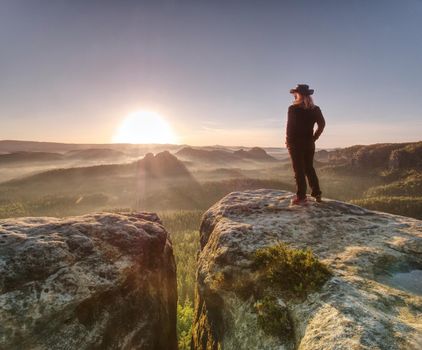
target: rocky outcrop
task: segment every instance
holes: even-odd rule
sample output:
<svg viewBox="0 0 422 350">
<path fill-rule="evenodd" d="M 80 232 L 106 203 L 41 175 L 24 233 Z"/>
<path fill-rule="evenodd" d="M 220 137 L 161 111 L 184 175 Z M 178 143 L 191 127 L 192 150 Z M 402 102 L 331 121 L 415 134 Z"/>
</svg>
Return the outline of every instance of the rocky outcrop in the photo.
<svg viewBox="0 0 422 350">
<path fill-rule="evenodd" d="M 195 317 L 192 340 L 192 349 L 249 349 L 307 349 L 422 349 L 422 221 L 401 216 L 367 210 L 357 206 L 327 199 L 321 203 L 311 202 L 306 206 L 290 206 L 290 200 L 293 194 L 285 191 L 261 189 L 241 192 L 232 192 L 208 210 L 203 217 L 200 234 L 201 246 L 198 259 Z M 287 263 L 280 270 L 278 264 L 269 268 L 261 260 L 257 260 L 258 252 L 270 251 L 271 247 L 288 247 L 292 253 L 288 255 L 277 249 L 272 250 L 266 259 L 287 259 Z M 289 290 L 286 281 L 294 280 L 294 274 L 304 271 L 303 279 Z M 312 285 L 312 276 L 318 276 L 319 282 Z M 312 249 L 313 255 L 308 252 L 306 248 Z M 319 268 L 305 270 L 310 266 Z M 284 283 L 284 290 L 278 287 Z"/>
<path fill-rule="evenodd" d="M 172 180 L 176 178 L 182 178 L 191 179 L 192 177 L 189 171 L 183 163 L 175 156 L 168 151 L 164 151 L 154 155 L 151 153 L 147 153 L 144 158 L 140 160 L 136 163 L 138 172 L 142 170 L 146 177 L 152 179 L 159 179 L 168 178 Z"/>
<path fill-rule="evenodd" d="M 422 169 L 422 142 L 418 142 L 409 145 L 405 147 L 392 151 L 389 158 L 389 166 L 390 170 L 416 169 Z"/>
<path fill-rule="evenodd" d="M 417 142 L 397 143 L 382 143 L 367 145 L 358 145 L 334 150 L 328 152 L 328 160 L 331 165 L 340 165 L 347 166 L 349 171 L 357 170 L 371 173 L 386 170 L 392 171 L 397 170 L 422 169 L 422 141 Z M 317 151 L 315 157 L 319 160 L 323 160 L 318 157 Z"/>
<path fill-rule="evenodd" d="M 168 350 L 177 349 L 176 328 L 176 268 L 169 236 L 156 215 L 152 213 L 100 213 L 61 219 L 46 217 L 34 217 L 0 220 L 0 349 L 141 349 Z"/>
</svg>

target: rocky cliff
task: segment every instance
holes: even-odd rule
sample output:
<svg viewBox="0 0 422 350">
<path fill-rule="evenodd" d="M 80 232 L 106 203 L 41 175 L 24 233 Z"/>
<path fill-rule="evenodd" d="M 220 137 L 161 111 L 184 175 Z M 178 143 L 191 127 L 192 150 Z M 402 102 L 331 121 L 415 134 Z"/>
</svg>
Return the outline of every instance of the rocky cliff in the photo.
<svg viewBox="0 0 422 350">
<path fill-rule="evenodd" d="M 204 214 L 200 231 L 201 249 L 198 256 L 197 285 L 194 326 L 192 340 L 192 349 L 260 350 L 271 349 L 422 349 L 422 221 L 401 216 L 366 210 L 360 207 L 329 199 L 321 203 L 312 202 L 305 206 L 290 206 L 291 193 L 277 190 L 256 190 L 230 193 Z"/>
<path fill-rule="evenodd" d="M 141 349 L 168 350 L 177 349 L 176 328 L 176 271 L 171 242 L 158 217 L 151 213 L 101 213 L 61 219 L 33 217 L 1 220 L 0 226 L 0 349 Z"/>
</svg>

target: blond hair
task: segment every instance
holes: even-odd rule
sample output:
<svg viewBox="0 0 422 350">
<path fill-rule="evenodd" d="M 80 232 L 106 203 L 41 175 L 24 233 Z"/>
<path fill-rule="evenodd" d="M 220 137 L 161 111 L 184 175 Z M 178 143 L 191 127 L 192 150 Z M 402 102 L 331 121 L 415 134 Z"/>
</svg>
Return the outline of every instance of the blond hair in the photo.
<svg viewBox="0 0 422 350">
<path fill-rule="evenodd" d="M 312 97 L 309 95 L 304 95 L 300 94 L 298 95 L 302 97 L 299 99 L 294 101 L 294 104 L 298 105 L 302 105 L 303 108 L 307 109 L 311 109 L 314 107 L 314 103 Z"/>
</svg>

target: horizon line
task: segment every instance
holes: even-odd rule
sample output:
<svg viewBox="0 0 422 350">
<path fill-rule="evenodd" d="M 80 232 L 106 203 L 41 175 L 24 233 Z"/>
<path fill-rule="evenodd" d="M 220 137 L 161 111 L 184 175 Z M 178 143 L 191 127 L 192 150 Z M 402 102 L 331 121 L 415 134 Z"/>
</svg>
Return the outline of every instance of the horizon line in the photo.
<svg viewBox="0 0 422 350">
<path fill-rule="evenodd" d="M 85 142 L 70 142 L 50 141 L 28 140 L 4 139 L 0 139 L 0 142 L 6 142 L 39 143 L 59 144 L 72 145 L 115 145 L 138 146 L 174 146 L 209 147 L 225 147 L 248 148 L 258 147 L 263 148 L 278 148 L 285 149 L 285 146 L 265 146 L 257 145 L 253 146 L 235 145 L 225 145 L 219 144 L 209 145 L 196 145 L 183 143 L 179 144 L 167 143 L 117 143 L 111 142 L 107 143 Z M 422 142 L 422 139 L 416 141 L 394 142 L 378 142 L 367 144 L 353 144 L 345 146 L 323 147 L 315 147 L 322 149 L 327 149 L 346 148 L 356 146 L 365 146 L 381 144 L 396 144 L 415 143 Z"/>
</svg>

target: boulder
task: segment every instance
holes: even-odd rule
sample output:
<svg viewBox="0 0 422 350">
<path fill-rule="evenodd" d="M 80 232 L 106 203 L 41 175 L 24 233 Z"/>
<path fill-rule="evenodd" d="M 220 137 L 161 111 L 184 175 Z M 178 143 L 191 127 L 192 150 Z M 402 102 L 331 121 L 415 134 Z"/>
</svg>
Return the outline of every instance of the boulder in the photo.
<svg viewBox="0 0 422 350">
<path fill-rule="evenodd" d="M 195 311 L 191 348 L 203 350 L 226 349 L 247 350 L 292 349 L 306 350 L 353 349 L 422 349 L 422 221 L 406 217 L 373 211 L 339 201 L 326 199 L 321 203 L 311 201 L 307 206 L 293 206 L 289 204 L 294 193 L 279 190 L 261 189 L 230 193 L 207 211 L 203 217 L 200 232 L 201 246 L 198 259 Z M 264 265 L 265 259 L 275 259 L 276 265 Z M 284 265 L 279 264 L 281 258 L 286 260 Z M 304 279 L 298 281 L 297 275 Z"/>
<path fill-rule="evenodd" d="M 101 213 L 60 219 L 49 217 L 30 217 L 0 220 L 0 349 L 157 349 L 169 350 L 177 349 L 176 324 L 176 312 L 177 298 L 175 261 L 169 236 L 155 213 Z"/>
</svg>

